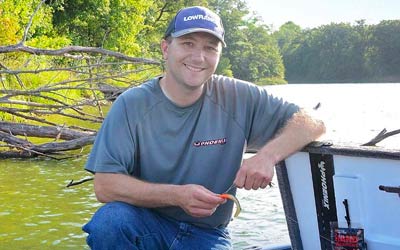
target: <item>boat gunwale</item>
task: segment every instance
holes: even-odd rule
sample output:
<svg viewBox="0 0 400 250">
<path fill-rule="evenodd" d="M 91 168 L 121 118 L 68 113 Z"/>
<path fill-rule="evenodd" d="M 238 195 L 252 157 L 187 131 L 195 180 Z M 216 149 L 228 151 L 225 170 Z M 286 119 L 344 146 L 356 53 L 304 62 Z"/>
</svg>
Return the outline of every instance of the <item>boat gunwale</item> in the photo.
<svg viewBox="0 0 400 250">
<path fill-rule="evenodd" d="M 387 159 L 400 160 L 400 149 L 392 149 L 383 147 L 375 146 L 364 146 L 352 144 L 334 144 L 330 142 L 318 141 L 310 143 L 300 151 L 304 152 L 337 155 L 350 156 L 361 157 L 376 158 Z"/>
</svg>

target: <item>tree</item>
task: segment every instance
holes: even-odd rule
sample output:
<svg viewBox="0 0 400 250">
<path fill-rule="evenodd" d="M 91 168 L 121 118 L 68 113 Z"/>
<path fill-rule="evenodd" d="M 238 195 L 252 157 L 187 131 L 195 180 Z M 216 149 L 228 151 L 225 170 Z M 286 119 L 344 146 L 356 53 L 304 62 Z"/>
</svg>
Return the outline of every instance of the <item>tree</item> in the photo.
<svg viewBox="0 0 400 250">
<path fill-rule="evenodd" d="M 360 81 L 368 77 L 365 59 L 365 54 L 367 50 L 368 28 L 363 21 L 359 21 L 357 26 L 352 26 L 346 23 L 325 25 L 309 30 L 305 30 L 291 40 L 291 42 L 282 44 L 291 44 L 284 49 L 284 60 L 287 72 L 286 76 L 289 81 L 314 82 L 337 82 Z"/>
<path fill-rule="evenodd" d="M 137 36 L 144 27 L 144 17 L 143 13 L 146 13 L 152 5 L 152 1 L 138 0 L 112 0 L 108 1 L 86 0 L 60 0 L 50 4 L 54 9 L 53 22 L 58 31 L 63 34 L 68 34 L 74 44 L 78 44 L 83 46 L 100 47 L 129 54 L 133 56 L 141 54 L 141 48 L 137 41 Z"/>
<path fill-rule="evenodd" d="M 275 40 L 269 33 L 269 29 L 266 25 L 262 25 L 257 17 L 247 20 L 247 26 L 242 30 L 246 37 L 248 47 L 246 51 L 247 56 L 243 56 L 241 67 L 243 73 L 247 74 L 247 80 L 256 82 L 265 78 L 284 78 L 284 68 L 282 58 Z"/>
<path fill-rule="evenodd" d="M 382 77 L 388 81 L 399 81 L 400 77 L 400 20 L 387 20 L 381 22 L 373 28 L 371 41 L 370 45 L 371 45 L 369 57 L 369 61 L 372 73 L 378 76 Z"/>
<path fill-rule="evenodd" d="M 278 31 L 274 32 L 273 35 L 277 42 L 281 52 L 283 56 L 293 50 L 293 45 L 295 44 L 296 38 L 297 40 L 302 33 L 301 27 L 290 21 L 281 26 Z"/>
<path fill-rule="evenodd" d="M 35 8 L 41 1 L 39 0 L 8 0 L 6 1 L 0 1 L 0 45 L 6 45 L 15 43 L 20 40 L 21 40 L 24 35 L 24 27 L 28 22 L 32 13 L 34 12 Z M 37 12 L 33 18 L 29 31 L 26 35 L 28 39 L 44 35 L 47 35 L 51 33 L 53 28 L 51 21 L 51 8 L 45 7 L 41 7 Z"/>
<path fill-rule="evenodd" d="M 241 0 L 213 0 L 209 1 L 210 7 L 216 11 L 221 16 L 225 30 L 225 39 L 227 46 L 223 51 L 222 55 L 224 68 L 219 68 L 219 72 L 227 71 L 232 72 L 234 77 L 245 80 L 256 82 L 265 78 L 272 77 L 283 78 L 284 70 L 282 60 L 277 45 L 270 35 L 268 26 L 262 24 L 261 19 L 254 15 L 250 15 L 246 2 Z"/>
</svg>

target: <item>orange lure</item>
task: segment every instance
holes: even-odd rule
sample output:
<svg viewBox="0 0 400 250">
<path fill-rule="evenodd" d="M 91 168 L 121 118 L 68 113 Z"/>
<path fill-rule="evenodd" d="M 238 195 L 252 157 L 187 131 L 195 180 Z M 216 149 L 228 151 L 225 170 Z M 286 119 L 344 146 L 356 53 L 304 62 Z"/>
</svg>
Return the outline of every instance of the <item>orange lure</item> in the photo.
<svg viewBox="0 0 400 250">
<path fill-rule="evenodd" d="M 222 193 L 224 194 L 220 194 L 219 197 L 226 199 L 232 200 L 235 204 L 236 206 L 236 210 L 235 212 L 234 217 L 237 217 L 241 211 L 241 207 L 239 202 L 237 198 L 236 197 L 232 195 L 227 193 Z"/>
</svg>

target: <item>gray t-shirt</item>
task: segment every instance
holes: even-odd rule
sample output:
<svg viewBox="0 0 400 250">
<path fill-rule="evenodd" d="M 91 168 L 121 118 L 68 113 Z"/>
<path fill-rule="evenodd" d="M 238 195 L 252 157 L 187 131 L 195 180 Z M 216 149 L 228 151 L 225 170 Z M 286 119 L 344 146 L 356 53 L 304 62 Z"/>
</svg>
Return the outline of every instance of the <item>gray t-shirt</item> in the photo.
<svg viewBox="0 0 400 250">
<path fill-rule="evenodd" d="M 199 184 L 216 193 L 224 192 L 232 183 L 241 164 L 244 150 L 256 150 L 265 145 L 293 114 L 299 110 L 298 106 L 269 95 L 266 90 L 250 83 L 214 74 L 206 84 L 201 98 L 189 107 L 178 107 L 164 95 L 159 84 L 159 78 L 155 78 L 137 87 L 131 88 L 119 96 L 112 106 L 97 136 L 85 169 L 91 172 L 116 173 L 131 175 L 139 179 L 155 183 L 184 184 Z M 233 203 L 229 201 L 219 207 L 212 216 L 204 218 L 195 218 L 188 215 L 180 207 L 161 207 L 154 210 L 166 216 L 203 227 L 219 227 L 228 225 L 232 213 Z"/>
</svg>

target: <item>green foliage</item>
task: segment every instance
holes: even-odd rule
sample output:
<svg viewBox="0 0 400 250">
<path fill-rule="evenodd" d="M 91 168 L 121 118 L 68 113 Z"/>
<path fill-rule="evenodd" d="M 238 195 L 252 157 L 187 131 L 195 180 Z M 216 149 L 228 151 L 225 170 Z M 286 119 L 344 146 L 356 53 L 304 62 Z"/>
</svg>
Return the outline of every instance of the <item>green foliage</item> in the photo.
<svg viewBox="0 0 400 250">
<path fill-rule="evenodd" d="M 298 39 L 302 32 L 301 27 L 290 21 L 282 25 L 279 30 L 273 33 L 273 36 L 276 40 L 280 49 L 280 50 L 283 54 L 290 53 L 291 46 L 296 39 Z"/>
<path fill-rule="evenodd" d="M 292 23 L 288 23 L 282 26 L 280 30 L 274 34 L 279 44 L 284 61 L 286 70 L 286 80 L 293 82 L 354 82 L 400 80 L 398 63 L 398 57 L 394 56 L 399 53 L 400 49 L 399 30 L 400 27 L 399 22 L 393 21 L 383 22 L 377 26 L 371 25 L 366 25 L 364 20 L 360 20 L 354 25 L 344 23 L 325 25 L 309 30 L 299 30 L 298 26 Z"/>
<path fill-rule="evenodd" d="M 40 0 L 9 0 L 5 1 L 0 1 L 0 45 L 9 45 L 21 40 L 23 36 L 24 30 L 38 4 L 40 3 Z M 52 31 L 51 13 L 52 9 L 45 5 L 42 6 L 35 15 L 28 34 L 28 39 L 46 34 Z"/>
<path fill-rule="evenodd" d="M 13 17 L 6 16 L 0 15 L 0 46 L 2 45 L 6 45 L 13 44 L 17 43 L 19 38 L 17 34 L 19 29 L 20 29 L 17 18 Z"/>
<path fill-rule="evenodd" d="M 233 77 L 233 73 L 231 69 L 231 65 L 229 59 L 230 58 L 225 57 L 221 57 L 216 71 L 216 74 L 225 75 L 223 76 Z"/>
<path fill-rule="evenodd" d="M 10 45 L 15 44 L 21 41 L 26 27 L 30 19 L 40 2 L 39 0 L 19 0 L 0 1 L 0 45 Z M 64 35 L 58 35 L 53 28 L 52 19 L 52 8 L 46 5 L 42 4 L 33 17 L 32 23 L 28 32 L 26 44 L 32 46 L 42 48 L 60 48 L 71 43 L 70 39 Z M 25 65 L 30 70 L 30 65 L 25 63 L 29 56 L 23 53 L 13 53 L 11 54 L 4 54 L 0 56 L 2 62 L 10 68 L 20 68 Z M 51 58 L 39 57 L 33 60 L 41 60 L 34 66 L 36 68 L 42 64 L 47 66 L 52 60 Z M 29 62 L 33 64 L 31 59 Z"/>
<path fill-rule="evenodd" d="M 264 25 L 259 18 L 250 14 L 246 2 L 241 0 L 227 0 L 223 1 L 213 0 L 209 2 L 210 7 L 220 14 L 225 28 L 225 39 L 227 46 L 223 51 L 222 58 L 227 58 L 223 60 L 218 72 L 224 72 L 224 69 L 232 72 L 234 77 L 253 82 L 266 77 L 275 77 L 284 79 L 284 68 L 282 59 L 276 41 L 269 35 L 270 31 L 268 26 Z"/>
<path fill-rule="evenodd" d="M 125 53 L 134 56 L 141 55 L 141 46 L 137 41 L 137 36 L 144 27 L 145 15 L 142 13 L 146 13 L 152 5 L 152 1 L 138 0 L 73 0 L 69 1 L 60 1 L 53 4 L 55 11 L 53 17 L 53 21 L 59 32 L 69 34 L 74 44 L 78 44 L 83 46 L 102 47 L 108 49 Z"/>
<path fill-rule="evenodd" d="M 67 37 L 63 36 L 53 37 L 49 37 L 46 35 L 41 35 L 43 36 L 33 38 L 26 43 L 28 45 L 34 47 L 52 49 L 59 49 L 63 47 L 67 46 L 71 44 L 71 40 Z"/>
<path fill-rule="evenodd" d="M 287 82 L 286 80 L 281 78 L 282 77 L 265 77 L 267 78 L 262 78 L 256 81 L 255 84 L 262 86 L 267 85 L 276 85 L 287 84 Z"/>
<path fill-rule="evenodd" d="M 388 20 L 381 22 L 372 29 L 372 37 L 370 43 L 371 45 L 369 57 L 370 69 L 374 74 L 382 77 L 388 81 L 399 81 L 400 79 L 400 20 Z"/>
</svg>

